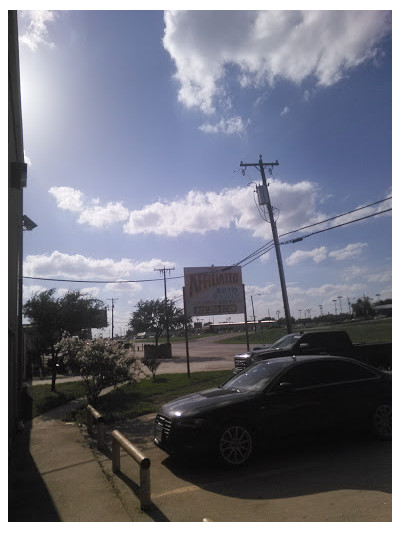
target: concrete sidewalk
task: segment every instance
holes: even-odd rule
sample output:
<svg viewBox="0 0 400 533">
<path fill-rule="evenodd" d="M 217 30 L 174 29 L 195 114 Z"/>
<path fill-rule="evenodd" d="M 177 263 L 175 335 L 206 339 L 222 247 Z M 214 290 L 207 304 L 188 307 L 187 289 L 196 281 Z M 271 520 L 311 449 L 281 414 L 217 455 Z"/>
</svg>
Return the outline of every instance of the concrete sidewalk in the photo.
<svg viewBox="0 0 400 533">
<path fill-rule="evenodd" d="M 67 411 L 76 408 L 80 401 L 75 401 L 48 412 L 32 421 L 31 425 L 18 433 L 11 454 L 11 463 L 9 467 L 9 521 L 14 522 L 37 521 L 41 522 L 56 521 L 102 522 L 115 521 L 140 521 L 140 509 L 135 517 L 135 505 L 130 510 L 124 506 L 96 459 L 83 432 L 77 426 L 61 421 Z"/>
</svg>

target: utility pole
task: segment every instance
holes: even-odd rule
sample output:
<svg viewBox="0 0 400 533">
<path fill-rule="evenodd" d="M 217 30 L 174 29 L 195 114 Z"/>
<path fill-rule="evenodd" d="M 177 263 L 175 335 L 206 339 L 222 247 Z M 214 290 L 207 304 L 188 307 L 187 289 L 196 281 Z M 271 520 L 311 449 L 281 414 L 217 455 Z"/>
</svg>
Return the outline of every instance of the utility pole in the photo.
<svg viewBox="0 0 400 533">
<path fill-rule="evenodd" d="M 254 330 L 256 333 L 256 323 L 254 309 L 253 297 L 251 294 L 251 300 L 253 315 L 253 322 Z"/>
<path fill-rule="evenodd" d="M 111 337 L 113 340 L 114 336 L 114 301 L 116 301 L 119 299 L 114 298 L 108 299 L 108 300 L 112 302 L 111 306 L 112 312 L 112 330 Z"/>
<path fill-rule="evenodd" d="M 174 268 L 166 268 L 165 266 L 162 268 L 155 268 L 154 271 L 159 271 L 157 272 L 163 273 L 164 281 L 165 306 L 166 329 L 167 337 L 167 343 L 169 344 L 170 340 L 169 331 L 168 308 L 167 294 L 166 283 L 166 272 L 170 273 L 170 272 L 176 268 L 172 267 Z"/>
<path fill-rule="evenodd" d="M 292 332 L 292 326 L 290 312 L 285 279 L 281 256 L 280 247 L 276 223 L 274 219 L 273 211 L 269 196 L 268 187 L 265 176 L 264 167 L 268 167 L 270 174 L 273 166 L 279 165 L 278 161 L 271 163 L 263 163 L 261 154 L 258 163 L 249 164 L 241 162 L 240 165 L 244 167 L 253 166 L 257 168 L 261 173 L 263 185 L 262 188 L 258 188 L 259 199 L 263 198 L 263 204 L 266 204 L 270 221 L 276 254 L 280 279 L 283 302 L 288 334 Z"/>
</svg>

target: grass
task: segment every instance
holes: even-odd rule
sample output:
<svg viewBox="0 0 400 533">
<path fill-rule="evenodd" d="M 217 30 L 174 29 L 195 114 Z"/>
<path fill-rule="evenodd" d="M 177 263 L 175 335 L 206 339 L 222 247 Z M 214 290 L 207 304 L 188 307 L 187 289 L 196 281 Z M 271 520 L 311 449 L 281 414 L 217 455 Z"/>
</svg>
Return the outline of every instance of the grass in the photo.
<svg viewBox="0 0 400 533">
<path fill-rule="evenodd" d="M 111 422 L 122 419 L 138 417 L 144 414 L 155 412 L 161 405 L 180 396 L 201 390 L 218 386 L 232 376 L 232 370 L 224 370 L 220 371 L 212 371 L 196 372 L 192 373 L 190 378 L 185 374 L 163 374 L 156 376 L 155 380 L 148 378 L 142 380 L 137 383 L 133 383 L 125 385 L 99 398 L 96 403 L 96 407 L 102 414 L 106 422 Z"/>
<path fill-rule="evenodd" d="M 180 396 L 219 385 L 228 379 L 232 374 L 231 370 L 223 370 L 221 371 L 208 371 L 191 373 L 190 379 L 186 374 L 164 374 L 156 376 L 155 380 L 149 377 L 138 382 L 124 385 L 98 398 L 95 407 L 103 414 L 106 423 L 120 419 L 131 418 L 154 412 L 164 403 Z M 82 382 L 68 382 L 56 385 L 57 392 L 50 392 L 50 385 L 36 385 L 31 388 L 32 406 L 32 417 L 37 416 L 68 401 L 84 396 L 84 390 Z M 67 419 L 81 422 L 85 420 L 84 408 L 73 413 Z"/>
<path fill-rule="evenodd" d="M 67 402 L 84 396 L 85 393 L 82 381 L 76 381 L 56 384 L 56 392 L 51 392 L 51 388 L 50 384 L 35 385 L 31 387 L 30 396 L 32 400 L 32 418 L 40 415 L 47 411 L 59 406 Z"/>
<path fill-rule="evenodd" d="M 392 318 L 387 319 L 373 320 L 354 322 L 349 322 L 327 325 L 323 325 L 316 327 L 299 327 L 295 326 L 294 331 L 319 331 L 342 330 L 347 331 L 353 343 L 392 342 Z M 249 332 L 249 342 L 252 344 L 268 344 L 273 343 L 287 333 L 285 328 L 272 328 L 262 330 L 255 332 Z M 243 333 L 229 340 L 221 341 L 223 343 L 246 343 L 246 335 Z"/>
</svg>

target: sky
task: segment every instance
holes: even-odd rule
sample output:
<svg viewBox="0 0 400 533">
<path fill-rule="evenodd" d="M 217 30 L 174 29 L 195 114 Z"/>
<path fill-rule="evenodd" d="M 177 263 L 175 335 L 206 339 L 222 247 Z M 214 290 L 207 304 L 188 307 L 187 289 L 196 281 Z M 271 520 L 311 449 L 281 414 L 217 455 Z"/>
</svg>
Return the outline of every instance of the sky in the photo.
<svg viewBox="0 0 400 533">
<path fill-rule="evenodd" d="M 138 301 L 165 297 L 161 269 L 167 268 L 167 295 L 182 307 L 183 268 L 241 265 L 249 318 L 257 318 L 283 316 L 282 294 L 270 225 L 264 207 L 258 205 L 255 189 L 262 179 L 257 166 L 242 167 L 239 163 L 277 162 L 266 174 L 278 232 L 291 315 L 296 318 L 350 310 L 348 305 L 364 295 L 376 300 L 392 298 L 392 66 L 391 11 L 366 10 L 200 11 L 122 10 L 19 11 L 21 90 L 25 160 L 28 165 L 28 185 L 24 192 L 24 213 L 38 225 L 32 232 L 24 232 L 24 302 L 38 291 L 55 287 L 59 296 L 68 289 L 79 289 L 114 306 L 114 334 L 124 334 Z M 204 321 L 243 320 L 243 315 L 200 317 Z M 268 253 L 251 255 L 259 249 Z"/>
</svg>

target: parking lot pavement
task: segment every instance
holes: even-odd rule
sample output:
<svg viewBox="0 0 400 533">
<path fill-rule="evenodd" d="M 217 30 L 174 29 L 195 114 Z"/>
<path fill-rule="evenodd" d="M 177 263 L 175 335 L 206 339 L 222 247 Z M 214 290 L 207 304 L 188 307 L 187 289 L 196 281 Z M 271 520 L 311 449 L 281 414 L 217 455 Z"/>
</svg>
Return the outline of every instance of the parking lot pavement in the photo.
<svg viewBox="0 0 400 533">
<path fill-rule="evenodd" d="M 376 441 L 361 435 L 333 438 L 324 436 L 317 440 L 310 440 L 276 443 L 270 447 L 268 453 L 260 453 L 249 465 L 236 469 L 227 469 L 205 458 L 191 459 L 172 459 L 152 443 L 153 414 L 139 419 L 118 424 L 106 431 L 106 440 L 109 450 L 106 454 L 95 451 L 95 455 L 107 477 L 112 480 L 115 488 L 125 508 L 129 510 L 136 521 L 150 522 L 169 521 L 209 521 L 222 522 L 239 521 L 262 522 L 327 521 L 340 522 L 365 521 L 380 522 L 391 521 L 391 443 Z M 121 449 L 121 470 L 119 474 L 112 474 L 111 455 L 111 433 L 112 429 L 117 429 L 134 443 L 151 461 L 151 489 L 152 505 L 148 511 L 141 511 L 138 497 L 139 473 L 138 465 Z"/>
</svg>

